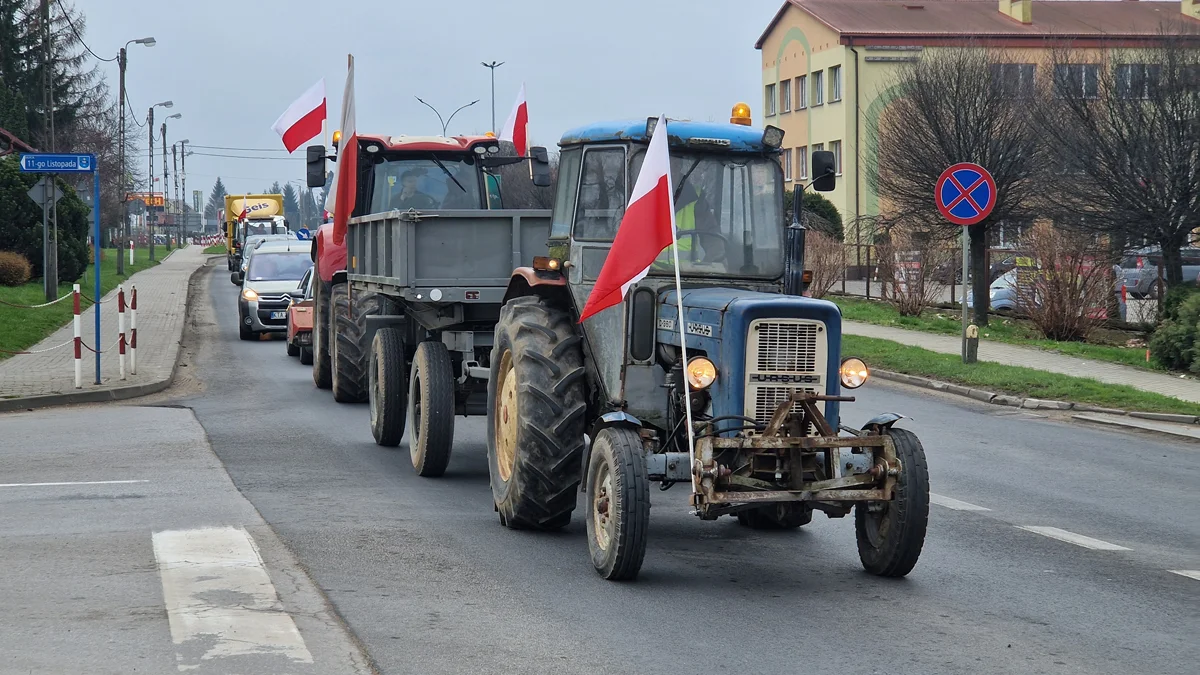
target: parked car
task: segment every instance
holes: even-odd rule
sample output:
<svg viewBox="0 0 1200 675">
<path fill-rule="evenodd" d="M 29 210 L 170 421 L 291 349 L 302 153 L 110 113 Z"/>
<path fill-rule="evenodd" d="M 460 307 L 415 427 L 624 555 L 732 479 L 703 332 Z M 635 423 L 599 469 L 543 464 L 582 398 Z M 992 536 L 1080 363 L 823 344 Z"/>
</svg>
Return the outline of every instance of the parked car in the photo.
<svg viewBox="0 0 1200 675">
<path fill-rule="evenodd" d="M 270 241 L 259 244 L 249 261 L 246 272 L 238 271 L 231 273 L 231 282 L 243 286 L 239 297 L 239 337 L 244 340 L 256 339 L 263 332 L 283 332 L 287 330 L 288 308 L 295 296 L 299 296 L 298 284 L 312 267 L 311 250 L 312 242 L 292 239 L 291 241 Z"/>
<path fill-rule="evenodd" d="M 1158 281 L 1159 275 L 1158 269 L 1162 259 L 1159 247 L 1147 247 L 1133 252 L 1123 258 L 1121 264 L 1123 279 L 1128 293 L 1136 297 L 1157 297 L 1164 289 Z M 1188 280 L 1200 277 L 1200 248 L 1185 248 L 1181 251 L 1183 262 L 1183 279 Z"/>
<path fill-rule="evenodd" d="M 1013 269 L 1003 274 L 990 284 L 989 291 L 990 310 L 999 313 L 1015 313 L 1019 311 L 1019 299 L 1016 288 L 1017 280 L 1017 270 Z M 1117 298 L 1121 322 L 1127 320 L 1127 304 L 1121 293 L 1121 281 L 1118 277 L 1116 288 L 1114 290 Z M 1105 309 L 1101 307 L 1093 310 L 1093 314 L 1103 316 Z M 973 298 L 968 294 L 967 306 L 973 309 Z"/>
<path fill-rule="evenodd" d="M 311 365 L 313 360 L 312 343 L 313 313 L 313 294 L 312 287 L 313 269 L 309 268 L 297 289 L 303 294 L 298 302 L 294 297 L 292 303 L 287 310 L 287 330 L 286 335 L 287 345 L 286 349 L 289 356 L 299 356 L 300 364 Z"/>
</svg>

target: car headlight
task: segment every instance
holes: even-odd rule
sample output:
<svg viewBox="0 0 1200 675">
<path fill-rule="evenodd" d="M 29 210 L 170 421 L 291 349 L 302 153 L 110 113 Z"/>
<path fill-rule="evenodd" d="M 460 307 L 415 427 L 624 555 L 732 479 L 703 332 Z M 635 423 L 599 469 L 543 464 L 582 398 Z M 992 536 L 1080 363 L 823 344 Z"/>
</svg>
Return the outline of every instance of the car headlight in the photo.
<svg viewBox="0 0 1200 675">
<path fill-rule="evenodd" d="M 863 385 L 869 379 L 869 370 L 866 364 L 860 359 L 855 357 L 851 357 L 843 360 L 840 365 L 839 371 L 839 375 L 842 386 L 848 389 L 854 389 Z"/>
<path fill-rule="evenodd" d="M 242 297 L 249 301 L 256 301 L 259 296 L 257 292 L 251 289 L 247 288 L 242 291 Z"/>
<path fill-rule="evenodd" d="M 989 289 L 989 299 L 993 299 L 996 297 L 998 290 L 993 288 L 994 289 Z"/>
<path fill-rule="evenodd" d="M 702 390 L 706 389 L 714 383 L 717 377 L 717 372 L 714 364 L 708 359 L 704 357 L 695 357 L 689 360 L 686 370 L 686 376 L 690 387 L 694 390 Z"/>
</svg>

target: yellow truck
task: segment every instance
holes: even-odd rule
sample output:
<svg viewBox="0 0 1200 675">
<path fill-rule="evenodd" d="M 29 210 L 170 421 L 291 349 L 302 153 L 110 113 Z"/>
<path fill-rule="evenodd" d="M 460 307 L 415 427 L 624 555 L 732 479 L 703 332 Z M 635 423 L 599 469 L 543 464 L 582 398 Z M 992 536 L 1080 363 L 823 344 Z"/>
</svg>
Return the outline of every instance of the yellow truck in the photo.
<svg viewBox="0 0 1200 675">
<path fill-rule="evenodd" d="M 288 224 L 284 217 L 283 194 L 243 194 L 243 195 L 225 195 L 224 224 L 227 246 L 227 263 L 230 271 L 238 270 L 242 256 L 242 249 L 248 236 L 256 234 L 286 234 L 289 230 Z"/>
</svg>

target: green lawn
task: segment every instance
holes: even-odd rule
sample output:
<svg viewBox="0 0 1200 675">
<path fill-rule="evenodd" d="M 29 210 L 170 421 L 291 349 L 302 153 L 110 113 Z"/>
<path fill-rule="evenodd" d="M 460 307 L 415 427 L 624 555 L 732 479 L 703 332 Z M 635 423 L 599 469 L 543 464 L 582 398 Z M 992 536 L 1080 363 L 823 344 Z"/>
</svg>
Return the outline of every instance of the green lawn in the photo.
<svg viewBox="0 0 1200 675">
<path fill-rule="evenodd" d="M 980 339 L 1033 347 L 1078 357 L 1110 362 L 1152 370 L 1166 370 L 1153 362 L 1145 359 L 1146 347 L 1124 347 L 1125 341 L 1131 337 L 1129 333 L 1099 329 L 1095 330 L 1088 343 L 1045 340 L 1032 324 L 1025 320 L 994 316 L 989 317 L 989 326 L 980 329 Z M 956 310 L 930 309 L 918 317 L 902 317 L 893 306 L 885 303 L 851 298 L 826 296 L 841 307 L 843 318 L 847 320 L 932 333 L 957 336 L 961 334 L 961 314 Z"/>
<path fill-rule="evenodd" d="M 1106 384 L 1093 380 L 1056 374 L 1023 367 L 984 362 L 969 365 L 963 364 L 958 354 L 943 354 L 882 339 L 845 335 L 843 345 L 843 355 L 860 357 L 871 367 L 934 379 L 974 387 L 993 392 L 1033 398 L 1066 401 L 1130 410 L 1200 415 L 1200 405 L 1152 393 L 1144 392 L 1125 385 Z"/>
<path fill-rule="evenodd" d="M 203 253 L 207 255 L 213 255 L 218 254 L 222 255 L 227 253 L 227 249 L 225 244 L 218 244 L 213 246 L 210 246 L 204 249 Z"/>
<path fill-rule="evenodd" d="M 71 321 L 73 310 L 71 298 L 51 306 L 37 309 L 20 309 L 0 304 L 0 349 L 11 351 L 20 351 L 36 344 L 59 328 Z M 135 263 L 131 267 L 128 263 L 128 252 L 124 251 L 126 263 L 126 277 L 118 277 L 116 273 L 116 249 L 103 249 L 101 267 L 101 295 L 110 291 L 132 274 L 157 264 L 149 261 L 147 248 L 135 249 Z M 41 279 L 37 279 L 18 287 L 0 287 L 0 300 L 8 303 L 26 305 L 40 304 L 45 301 Z M 80 281 L 81 295 L 87 297 L 94 296 L 94 267 L 90 264 Z M 71 281 L 59 285 L 58 297 L 71 292 L 72 285 Z M 159 259 L 167 254 L 160 246 L 156 252 Z M 86 309 L 90 305 L 85 299 L 81 304 L 81 309 Z M 0 360 L 8 358 L 10 354 L 0 353 Z"/>
</svg>

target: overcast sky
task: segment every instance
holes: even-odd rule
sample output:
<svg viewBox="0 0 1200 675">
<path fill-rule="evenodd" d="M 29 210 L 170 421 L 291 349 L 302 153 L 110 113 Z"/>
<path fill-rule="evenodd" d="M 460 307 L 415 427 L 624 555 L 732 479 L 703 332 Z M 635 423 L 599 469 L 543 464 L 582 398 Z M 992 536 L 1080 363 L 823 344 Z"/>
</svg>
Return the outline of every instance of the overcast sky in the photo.
<svg viewBox="0 0 1200 675">
<path fill-rule="evenodd" d="M 114 54 L 127 40 L 154 36 L 154 48 L 130 45 L 126 90 L 142 124 L 150 104 L 173 99 L 173 110 L 156 109 L 156 127 L 164 115 L 179 112 L 184 117 L 168 122 L 168 142 L 187 138 L 193 145 L 278 149 L 274 152 L 241 153 L 197 147 L 187 163 L 188 188 L 209 190 L 219 174 L 231 192 L 262 189 L 275 180 L 304 180 L 303 148 L 289 158 L 270 125 L 297 96 L 323 76 L 326 81 L 332 125 L 339 118 L 347 52 L 356 58 L 357 121 L 360 132 L 395 134 L 440 134 L 437 117 L 412 97 L 419 95 L 446 115 L 462 104 L 481 99 L 453 119 L 449 133 L 483 133 L 491 127 L 489 72 L 480 61 L 505 61 L 496 72 L 496 125 L 503 125 L 522 80 L 527 84 L 532 142 L 552 147 L 565 129 L 592 121 L 658 115 L 704 120 L 727 119 L 732 105 L 742 99 L 752 104 L 756 124 L 760 122 L 760 58 L 753 44 L 783 0 L 598 0 L 491 0 L 239 0 L 73 0 L 87 20 L 85 40 L 100 55 Z M 280 157 L 270 160 L 201 156 L 200 152 Z M 103 64 L 115 93 L 118 72 L 114 63 Z"/>
</svg>

